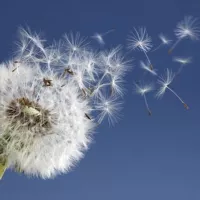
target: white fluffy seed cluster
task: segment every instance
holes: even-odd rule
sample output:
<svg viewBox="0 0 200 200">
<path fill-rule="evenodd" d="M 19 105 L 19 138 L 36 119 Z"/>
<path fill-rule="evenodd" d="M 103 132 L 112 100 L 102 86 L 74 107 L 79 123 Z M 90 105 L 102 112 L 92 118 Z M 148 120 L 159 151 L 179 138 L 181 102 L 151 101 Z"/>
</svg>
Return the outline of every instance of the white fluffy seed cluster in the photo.
<svg viewBox="0 0 200 200">
<path fill-rule="evenodd" d="M 67 172 L 83 157 L 85 150 L 87 150 L 92 138 L 92 134 L 96 125 L 101 123 L 107 115 L 110 123 L 115 122 L 121 103 L 117 100 L 124 95 L 122 86 L 124 74 L 129 68 L 124 58 L 120 53 L 120 48 L 118 47 L 109 51 L 95 52 L 90 48 L 85 39 L 76 34 L 65 35 L 64 39 L 50 46 L 45 47 L 44 41 L 36 34 L 20 28 L 20 38 L 16 55 L 10 62 L 0 64 L 0 162 L 6 162 L 8 167 L 12 168 L 29 176 L 37 176 L 45 179 L 54 177 L 58 174 Z"/>
<path fill-rule="evenodd" d="M 68 171 L 83 155 L 83 151 L 86 150 L 91 139 L 91 132 L 94 126 L 93 122 L 85 117 L 85 113 L 90 114 L 90 107 L 88 104 L 88 100 L 83 98 L 80 94 L 79 89 L 72 81 L 63 81 L 56 77 L 50 71 L 43 72 L 38 68 L 34 68 L 21 64 L 18 68 L 16 72 L 12 72 L 13 67 L 11 63 L 7 66 L 0 66 L 0 72 L 1 88 L 0 92 L 1 96 L 0 117 L 1 138 L 6 144 L 3 150 L 2 154 L 8 157 L 8 161 L 9 165 L 29 175 L 35 175 L 47 178 L 54 176 L 59 173 Z M 52 81 L 52 86 L 45 86 L 42 77 L 49 77 Z M 65 83 L 65 87 L 60 87 Z"/>
</svg>

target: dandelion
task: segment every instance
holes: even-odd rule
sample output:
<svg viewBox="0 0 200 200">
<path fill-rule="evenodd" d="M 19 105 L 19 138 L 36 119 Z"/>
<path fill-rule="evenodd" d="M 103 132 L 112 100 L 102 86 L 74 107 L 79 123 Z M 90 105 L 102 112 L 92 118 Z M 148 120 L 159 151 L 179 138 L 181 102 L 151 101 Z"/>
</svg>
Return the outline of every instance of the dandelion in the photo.
<svg viewBox="0 0 200 200">
<path fill-rule="evenodd" d="M 140 67 L 150 73 L 155 76 L 157 76 L 156 70 L 154 69 L 151 70 L 147 64 L 146 64 L 142 61 L 140 61 Z"/>
<path fill-rule="evenodd" d="M 176 71 L 176 75 L 179 75 L 183 69 L 183 67 L 192 62 L 192 58 L 190 57 L 185 58 L 181 57 L 175 57 L 174 56 L 173 61 L 180 63 L 180 66 L 177 72 Z"/>
<path fill-rule="evenodd" d="M 149 67 L 152 71 L 153 67 L 153 65 L 152 65 L 150 60 L 147 54 L 147 53 L 152 47 L 152 41 L 150 36 L 148 35 L 145 27 L 142 27 L 138 29 L 138 30 L 134 28 L 134 32 L 132 31 L 128 37 L 128 49 L 133 50 L 137 49 L 143 52 L 145 55 L 149 63 Z"/>
<path fill-rule="evenodd" d="M 161 33 L 160 35 L 159 33 L 159 38 L 161 41 L 161 43 L 153 50 L 151 51 L 153 52 L 159 49 L 160 49 L 160 47 L 171 44 L 172 40 L 168 39 L 165 35 Z"/>
<path fill-rule="evenodd" d="M 10 63 L 7 69 L 4 65 L 0 67 L 1 88 L 0 89 L 1 96 L 0 115 L 1 129 L 0 137 L 5 142 L 0 144 L 2 150 L 0 157 L 6 158 L 9 167 L 17 169 L 28 175 L 39 176 L 46 179 L 54 177 L 58 174 L 69 171 L 79 160 L 91 141 L 91 132 L 94 126 L 93 122 L 85 118 L 84 112 L 90 114 L 89 100 L 81 98 L 79 87 L 70 81 L 66 82 L 62 79 L 58 79 L 52 72 L 48 71 L 43 72 L 39 69 L 30 67 L 25 63 L 20 65 L 19 69 L 19 74 L 11 72 L 12 63 Z M 65 82 L 66 86 L 61 89 L 61 85 Z M 9 134 L 9 139 L 3 139 Z M 52 87 L 44 87 L 44 84 Z M 49 79 L 45 79 L 42 77 L 49 77 Z"/>
<path fill-rule="evenodd" d="M 156 95 L 157 98 L 159 98 L 163 96 L 167 88 L 170 91 L 179 99 L 186 109 L 189 109 L 188 105 L 184 102 L 180 96 L 171 88 L 168 86 L 171 84 L 175 77 L 175 74 L 171 71 L 168 69 L 167 68 L 166 74 L 164 76 L 160 76 L 158 80 L 158 85 L 159 83 L 160 87 Z"/>
<path fill-rule="evenodd" d="M 136 93 L 141 95 L 142 96 L 143 96 L 145 103 L 145 105 L 149 115 L 150 117 L 152 114 L 152 113 L 150 109 L 147 101 L 146 94 L 147 93 L 152 92 L 150 91 L 154 90 L 154 88 L 152 84 L 141 84 L 135 83 L 134 86 L 134 90 Z"/>
<path fill-rule="evenodd" d="M 177 40 L 169 50 L 168 53 L 170 54 L 174 49 L 177 45 L 178 43 L 184 39 L 188 38 L 192 40 L 198 40 L 199 38 L 200 29 L 198 21 L 198 18 L 195 18 L 191 16 L 185 16 L 183 20 L 178 23 L 176 29 L 174 31 L 177 38 Z"/>
<path fill-rule="evenodd" d="M 90 37 L 96 40 L 99 44 L 103 46 L 104 44 L 105 46 L 105 42 L 103 38 L 103 37 L 110 33 L 114 31 L 114 29 L 112 29 L 104 33 L 96 33 L 92 36 Z"/>
<path fill-rule="evenodd" d="M 124 74 L 127 71 L 125 58 L 119 53 L 119 48 L 111 50 L 108 54 L 100 52 L 97 53 L 88 47 L 86 42 L 79 34 L 73 35 L 65 35 L 64 41 L 47 47 L 37 34 L 33 34 L 29 31 L 20 29 L 21 35 L 19 45 L 20 50 L 16 51 L 16 57 L 7 63 L 0 64 L 0 178 L 8 167 L 18 172 L 23 173 L 29 176 L 37 176 L 45 179 L 54 177 L 59 174 L 68 172 L 84 155 L 92 140 L 92 134 L 97 121 L 99 125 L 107 115 L 110 124 L 114 124 L 118 119 L 118 113 L 121 109 L 121 103 L 117 97 L 124 92 L 121 85 Z M 112 95 L 107 95 L 110 89 L 107 88 L 112 88 Z M 94 99 L 93 91 L 98 94 Z"/>
</svg>

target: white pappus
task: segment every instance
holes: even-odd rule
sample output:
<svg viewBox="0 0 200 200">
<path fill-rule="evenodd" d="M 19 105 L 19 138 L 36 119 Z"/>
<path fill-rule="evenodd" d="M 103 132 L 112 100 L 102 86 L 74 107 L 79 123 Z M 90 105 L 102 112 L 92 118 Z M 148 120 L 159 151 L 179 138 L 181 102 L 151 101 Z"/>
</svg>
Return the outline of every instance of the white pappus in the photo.
<svg viewBox="0 0 200 200">
<path fill-rule="evenodd" d="M 107 115 L 110 123 L 115 121 L 114 117 L 121 108 L 115 105 L 120 105 L 118 96 L 123 94 L 123 89 L 121 86 L 122 78 L 127 70 L 125 61 L 119 52 L 119 48 L 113 50 L 111 55 L 104 52 L 96 52 L 90 47 L 85 38 L 81 38 L 79 34 L 73 35 L 72 33 L 64 36 L 64 40 L 47 47 L 37 34 L 34 34 L 21 28 L 20 31 L 20 39 L 15 57 L 8 62 L 0 64 L 0 173 L 1 176 L 7 168 L 11 168 L 18 172 L 22 172 L 29 176 L 37 176 L 45 179 L 54 177 L 59 174 L 68 172 L 83 156 L 92 141 L 92 136 L 97 123 L 100 124 Z M 109 70 L 110 72 L 109 78 L 105 78 Z M 102 55 L 107 62 L 102 61 Z"/>
</svg>

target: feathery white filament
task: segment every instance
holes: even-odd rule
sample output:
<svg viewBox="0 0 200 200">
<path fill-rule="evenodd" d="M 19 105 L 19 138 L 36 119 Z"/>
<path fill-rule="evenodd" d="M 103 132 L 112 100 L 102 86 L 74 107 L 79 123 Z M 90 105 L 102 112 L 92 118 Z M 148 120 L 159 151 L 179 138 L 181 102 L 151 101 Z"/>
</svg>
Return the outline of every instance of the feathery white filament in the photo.
<svg viewBox="0 0 200 200">
<path fill-rule="evenodd" d="M 153 45 L 152 46 L 152 41 L 150 36 L 148 34 L 145 27 L 141 27 L 137 30 L 138 29 L 134 28 L 134 32 L 132 31 L 129 35 L 127 41 L 128 39 L 128 49 L 133 50 L 137 49 L 143 52 L 148 61 L 150 66 L 152 66 L 151 62 L 147 54 L 148 51 L 150 51 Z"/>
<path fill-rule="evenodd" d="M 73 35 L 65 35 L 64 40 L 50 46 L 46 47 L 43 40 L 36 34 L 20 29 L 20 40 L 16 54 L 16 58 L 5 64 L 0 64 L 0 140 L 4 142 L 0 142 L 0 156 L 4 156 L 8 162 L 8 166 L 27 175 L 38 176 L 44 178 L 50 178 L 54 177 L 58 174 L 67 172 L 81 159 L 91 143 L 92 133 L 95 126 L 95 120 L 100 124 L 107 115 L 110 123 L 116 122 L 117 113 L 120 109 L 118 99 L 118 95 L 123 95 L 122 82 L 122 78 L 127 70 L 127 63 L 124 58 L 120 53 L 118 47 L 108 52 L 97 52 L 93 51 L 89 48 L 85 38 L 81 38 L 79 34 Z"/>
</svg>

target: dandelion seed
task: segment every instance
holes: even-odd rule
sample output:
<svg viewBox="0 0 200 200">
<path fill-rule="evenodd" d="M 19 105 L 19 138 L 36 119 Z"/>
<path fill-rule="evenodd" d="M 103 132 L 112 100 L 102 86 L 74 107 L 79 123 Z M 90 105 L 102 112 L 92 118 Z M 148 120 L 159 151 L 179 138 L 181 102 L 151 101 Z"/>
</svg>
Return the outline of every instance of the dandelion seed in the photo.
<svg viewBox="0 0 200 200">
<path fill-rule="evenodd" d="M 101 96 L 101 92 L 107 88 L 109 88 L 111 96 L 112 95 L 118 95 L 123 96 L 124 92 L 123 83 L 124 74 L 131 69 L 130 64 L 130 60 L 126 60 L 120 53 L 120 48 L 119 46 L 109 51 L 104 51 L 100 53 L 99 59 L 101 62 L 101 67 L 99 71 L 102 73 L 98 80 L 97 84 L 93 87 L 92 94 L 95 98 L 99 98 Z"/>
<path fill-rule="evenodd" d="M 161 44 L 160 44 L 153 50 L 151 51 L 153 52 L 159 49 L 161 48 L 159 47 L 163 47 L 162 46 L 171 44 L 172 40 L 168 39 L 166 36 L 161 33 L 160 35 L 159 33 L 159 39 L 161 40 Z"/>
<path fill-rule="evenodd" d="M 65 76 L 67 73 L 71 75 L 74 75 L 73 71 L 69 68 L 65 69 L 64 70 L 64 71 L 62 75 L 62 77 L 66 77 Z"/>
<path fill-rule="evenodd" d="M 181 57 L 174 57 L 173 61 L 180 63 L 182 65 L 186 65 L 192 62 L 192 58 L 190 57 L 185 58 Z"/>
<path fill-rule="evenodd" d="M 65 44 L 65 49 L 70 52 L 73 53 L 77 52 L 82 51 L 88 48 L 88 44 L 90 43 L 87 42 L 87 38 L 82 37 L 81 38 L 80 33 L 73 34 L 72 32 L 69 34 L 65 34 L 64 37 L 66 43 Z"/>
<path fill-rule="evenodd" d="M 156 70 L 154 69 L 150 69 L 148 65 L 147 65 L 142 61 L 140 61 L 140 67 L 145 70 L 152 74 L 152 75 L 157 76 Z"/>
<path fill-rule="evenodd" d="M 96 104 L 95 108 L 93 109 L 100 113 L 97 116 L 97 122 L 100 123 L 102 122 L 105 117 L 107 117 L 108 121 L 110 125 L 114 125 L 119 119 L 119 112 L 122 108 L 122 102 L 120 102 L 117 98 L 112 96 L 107 98 L 102 96 L 101 95 L 101 99 L 100 97 L 99 100 Z"/>
<path fill-rule="evenodd" d="M 169 54 L 172 53 L 172 52 L 179 42 L 181 42 L 183 39 L 188 38 L 192 40 L 198 40 L 199 38 L 200 30 L 199 21 L 198 23 L 198 18 L 195 18 L 191 16 L 185 16 L 183 20 L 178 23 L 176 29 L 174 31 L 177 38 L 177 40 L 169 50 L 168 52 Z"/>
<path fill-rule="evenodd" d="M 104 36 L 114 31 L 114 29 L 112 29 L 104 33 L 100 34 L 101 33 L 96 33 L 92 36 L 90 37 L 96 40 L 99 44 L 103 46 L 104 44 L 105 46 L 105 42 L 103 38 Z"/>
<path fill-rule="evenodd" d="M 152 47 L 152 41 L 150 36 L 148 35 L 145 27 L 142 27 L 138 29 L 138 30 L 134 28 L 134 32 L 132 31 L 128 37 L 128 49 L 133 50 L 137 49 L 143 52 L 148 60 L 150 69 L 154 68 L 153 67 L 149 58 L 147 54 L 147 53 Z"/>
<path fill-rule="evenodd" d="M 18 69 L 16 68 L 15 68 L 11 71 L 13 72 Z"/>
<path fill-rule="evenodd" d="M 159 98 L 163 96 L 167 88 L 170 91 L 179 99 L 186 109 L 190 109 L 189 108 L 187 105 L 175 91 L 171 88 L 168 86 L 171 84 L 175 77 L 175 74 L 171 71 L 168 69 L 167 68 L 166 74 L 164 76 L 160 76 L 158 80 L 158 84 L 160 85 L 160 89 L 158 91 L 156 95 L 157 98 Z"/>
<path fill-rule="evenodd" d="M 85 112 L 86 119 L 87 117 L 90 121 L 91 119 L 91 117 L 87 114 Z"/>
<path fill-rule="evenodd" d="M 149 107 L 146 96 L 146 93 L 148 93 L 154 90 L 154 88 L 152 84 L 145 84 L 147 85 L 143 84 L 135 83 L 134 86 L 134 92 L 141 95 L 142 96 L 143 96 L 145 103 L 145 105 L 149 115 L 150 115 L 151 117 L 152 113 Z"/>
<path fill-rule="evenodd" d="M 12 72 L 15 72 L 18 68 L 20 64 L 20 61 L 16 60 L 12 63 L 14 63 L 14 70 L 13 68 Z"/>
<path fill-rule="evenodd" d="M 66 69 L 66 73 L 67 71 L 70 75 L 74 75 L 73 71 L 69 69 Z"/>
<path fill-rule="evenodd" d="M 44 85 L 42 86 L 52 86 L 52 80 L 47 79 L 43 78 Z"/>
<path fill-rule="evenodd" d="M 166 90 L 171 83 L 174 79 L 175 75 L 173 72 L 168 69 L 167 70 L 165 76 L 161 75 L 159 78 L 158 82 L 161 86 L 156 95 L 158 98 L 162 97 L 164 94 Z"/>
<path fill-rule="evenodd" d="M 111 95 L 118 95 L 123 96 L 124 94 L 123 85 L 124 81 L 121 77 L 117 76 L 112 76 L 111 79 L 110 83 L 111 89 Z"/>
<path fill-rule="evenodd" d="M 19 28 L 19 40 L 16 42 L 17 48 L 15 53 L 16 57 L 20 58 L 20 59 L 29 53 L 29 47 L 30 49 L 29 44 L 30 42 L 28 38 L 23 34 L 21 34 L 25 31 L 24 30 L 23 28 Z"/>
<path fill-rule="evenodd" d="M 180 63 L 180 66 L 177 72 L 176 71 L 176 75 L 179 75 L 183 69 L 183 67 L 192 62 L 192 58 L 190 57 L 185 58 L 181 57 L 175 57 L 174 56 L 173 61 Z"/>
</svg>

